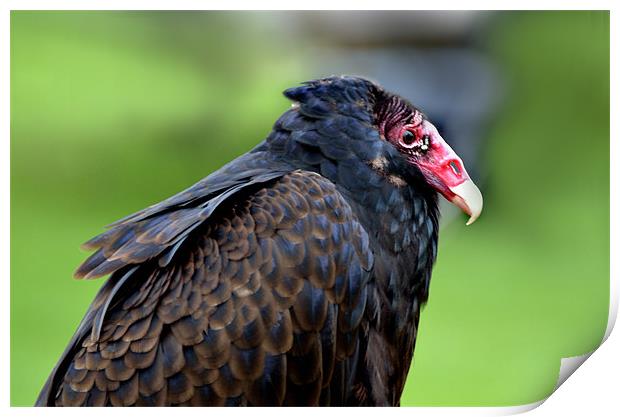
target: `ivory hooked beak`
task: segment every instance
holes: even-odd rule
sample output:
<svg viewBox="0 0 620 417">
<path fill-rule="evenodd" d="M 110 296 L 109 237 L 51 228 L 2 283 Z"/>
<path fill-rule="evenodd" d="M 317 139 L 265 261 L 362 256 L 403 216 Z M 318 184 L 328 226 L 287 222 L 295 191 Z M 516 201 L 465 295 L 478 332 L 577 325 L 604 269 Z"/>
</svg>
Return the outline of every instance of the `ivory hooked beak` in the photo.
<svg viewBox="0 0 620 417">
<path fill-rule="evenodd" d="M 470 178 L 461 183 L 450 188 L 450 191 L 455 194 L 451 201 L 454 204 L 460 208 L 470 217 L 466 224 L 466 225 L 470 225 L 475 222 L 482 212 L 483 204 L 483 198 L 479 189 Z"/>
</svg>

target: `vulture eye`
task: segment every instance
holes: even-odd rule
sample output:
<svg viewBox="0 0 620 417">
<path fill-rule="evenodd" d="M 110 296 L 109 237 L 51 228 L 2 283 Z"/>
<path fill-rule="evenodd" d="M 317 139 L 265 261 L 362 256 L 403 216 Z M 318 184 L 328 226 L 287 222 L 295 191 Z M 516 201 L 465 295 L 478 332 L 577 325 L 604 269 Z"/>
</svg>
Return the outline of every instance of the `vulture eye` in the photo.
<svg viewBox="0 0 620 417">
<path fill-rule="evenodd" d="M 415 136 L 411 131 L 407 130 L 405 130 L 402 135 L 402 142 L 404 145 L 411 146 L 415 141 Z"/>
</svg>

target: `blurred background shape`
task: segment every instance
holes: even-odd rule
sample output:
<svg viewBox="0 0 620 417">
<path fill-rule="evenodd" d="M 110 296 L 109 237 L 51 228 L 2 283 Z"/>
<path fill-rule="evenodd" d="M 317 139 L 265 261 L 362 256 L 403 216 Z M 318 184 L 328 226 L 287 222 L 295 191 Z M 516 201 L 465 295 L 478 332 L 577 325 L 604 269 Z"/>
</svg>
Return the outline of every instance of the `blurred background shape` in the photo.
<svg viewBox="0 0 620 417">
<path fill-rule="evenodd" d="M 86 255 L 78 246 L 115 220 L 180 191 L 263 140 L 278 116 L 290 106 L 280 92 L 302 81 L 340 73 L 363 75 L 406 97 L 428 114 L 462 158 L 485 194 L 485 211 L 476 224 L 465 229 L 462 215 L 444 209 L 439 254 L 431 286 L 430 302 L 423 311 L 414 362 L 402 400 L 402 405 L 516 405 L 540 400 L 553 392 L 561 357 L 583 354 L 597 347 L 606 328 L 609 296 L 609 12 L 603 12 L 218 12 L 11 12 L 11 405 L 31 405 L 102 281 L 74 281 L 70 275 Z"/>
</svg>

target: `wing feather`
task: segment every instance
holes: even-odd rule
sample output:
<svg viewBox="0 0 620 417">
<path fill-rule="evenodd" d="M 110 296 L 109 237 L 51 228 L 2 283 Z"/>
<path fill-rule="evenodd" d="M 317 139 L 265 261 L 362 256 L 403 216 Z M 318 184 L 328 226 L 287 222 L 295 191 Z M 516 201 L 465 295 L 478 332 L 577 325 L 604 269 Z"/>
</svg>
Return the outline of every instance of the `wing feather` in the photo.
<svg viewBox="0 0 620 417">
<path fill-rule="evenodd" d="M 263 176 L 252 193 L 239 193 L 236 184 L 216 204 L 227 201 L 226 210 L 209 213 L 209 222 L 201 220 L 191 234 L 186 229 L 197 222 L 183 218 L 184 213 L 199 208 L 168 201 L 163 211 L 153 208 L 117 223 L 107 237 L 92 240 L 106 258 L 87 261 L 84 277 L 116 259 L 123 259 L 123 267 L 105 284 L 39 398 L 37 405 L 345 405 L 351 396 L 361 350 L 365 349 L 366 336 L 363 324 L 372 264 L 367 234 L 334 184 L 315 173 L 297 171 L 281 176 Z M 183 246 L 171 245 L 185 233 Z M 162 265 L 160 257 L 170 257 Z M 164 251 L 174 249 L 172 256 Z"/>
</svg>

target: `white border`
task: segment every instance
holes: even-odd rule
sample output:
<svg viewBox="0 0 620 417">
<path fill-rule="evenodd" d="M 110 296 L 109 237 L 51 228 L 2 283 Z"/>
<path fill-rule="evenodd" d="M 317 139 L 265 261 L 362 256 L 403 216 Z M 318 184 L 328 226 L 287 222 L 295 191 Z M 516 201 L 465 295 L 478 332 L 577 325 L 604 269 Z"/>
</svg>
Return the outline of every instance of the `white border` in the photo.
<svg viewBox="0 0 620 417">
<path fill-rule="evenodd" d="M 252 1 L 211 2 L 194 0 L 165 1 L 157 0 L 128 0 L 90 1 L 66 0 L 53 2 L 41 0 L 9 0 L 2 3 L 0 53 L 3 58 L 1 72 L 0 128 L 3 150 L 0 154 L 1 186 L 2 203 L 0 209 L 2 237 L 0 259 L 4 273 L 1 280 L 0 355 L 0 408 L 8 415 L 57 415 L 61 413 L 83 413 L 81 410 L 40 409 L 30 408 L 9 408 L 10 375 L 9 371 L 10 301 L 9 233 L 10 223 L 9 193 L 10 181 L 10 112 L 10 75 L 8 70 L 10 53 L 10 10 L 45 9 L 68 10 L 72 9 L 91 10 L 141 9 L 150 10 L 197 10 L 201 9 L 228 10 L 252 9 L 257 10 L 289 9 L 308 10 L 317 9 L 334 10 L 338 9 L 397 10 L 405 9 L 434 10 L 470 8 L 476 10 L 496 9 L 500 10 L 521 9 L 541 10 L 550 9 L 574 9 L 583 10 L 602 9 L 611 10 L 611 74 L 618 74 L 618 55 L 613 46 L 619 46 L 617 1 L 558 1 L 528 0 L 504 2 L 471 0 L 463 4 L 452 1 L 435 0 L 431 2 L 401 1 L 384 0 L 380 2 L 365 0 L 351 1 L 317 0 L 301 2 L 266 0 L 259 3 Z M 609 322 L 605 336 L 606 344 L 593 354 L 594 358 L 577 371 L 578 377 L 570 379 L 553 395 L 546 405 L 535 410 L 536 415 L 559 414 L 563 416 L 582 415 L 586 412 L 596 410 L 595 415 L 616 415 L 620 409 L 618 405 L 617 384 L 619 365 L 620 338 L 617 333 L 609 337 L 617 316 L 618 304 L 618 263 L 614 256 L 618 253 L 618 221 L 611 216 L 611 263 L 610 267 L 611 277 Z M 423 407 L 392 409 L 385 412 L 423 415 L 463 414 L 472 415 L 504 415 L 520 413 L 537 407 L 541 402 L 517 407 Z M 617 102 L 618 90 L 617 78 L 612 75 L 611 82 L 611 153 L 611 214 L 620 214 L 617 195 L 613 191 L 618 189 L 620 168 L 613 165 L 613 160 L 618 160 L 619 118 Z M 252 413 L 288 416 L 290 409 L 254 409 Z M 201 416 L 206 410 L 191 409 L 177 412 Z M 168 409 L 152 409 L 147 412 L 155 415 L 167 415 Z M 239 414 L 244 410 L 218 409 L 216 413 Z M 346 413 L 351 410 L 325 409 L 325 413 Z M 361 409 L 354 412 L 371 415 L 374 409 Z M 90 409 L 89 413 L 104 415 L 103 409 Z M 314 413 L 309 409 L 296 409 L 296 413 Z M 114 412 L 122 414 L 132 412 L 125 409 Z M 583 362 L 578 360 L 568 360 L 574 364 Z"/>
</svg>

